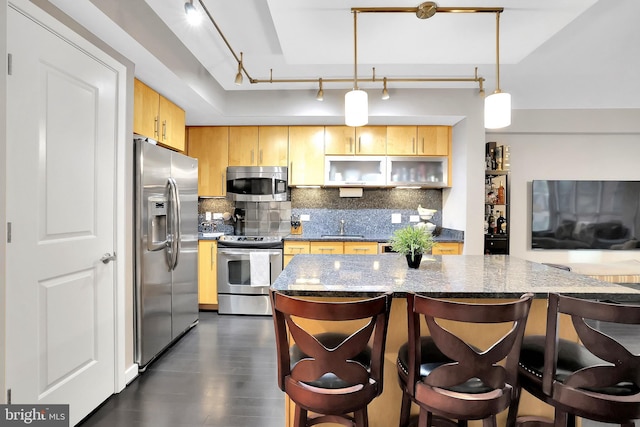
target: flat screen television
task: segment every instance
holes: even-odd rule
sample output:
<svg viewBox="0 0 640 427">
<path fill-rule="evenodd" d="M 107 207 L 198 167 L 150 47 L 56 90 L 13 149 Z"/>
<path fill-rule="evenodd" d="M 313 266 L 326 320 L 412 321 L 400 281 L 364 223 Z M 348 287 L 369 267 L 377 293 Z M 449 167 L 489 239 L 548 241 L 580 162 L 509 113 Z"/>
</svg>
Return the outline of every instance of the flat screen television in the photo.
<svg viewBox="0 0 640 427">
<path fill-rule="evenodd" d="M 558 249 L 629 250 L 640 249 L 640 181 L 593 181 L 571 180 L 534 180 L 532 184 L 531 249 Z"/>
</svg>

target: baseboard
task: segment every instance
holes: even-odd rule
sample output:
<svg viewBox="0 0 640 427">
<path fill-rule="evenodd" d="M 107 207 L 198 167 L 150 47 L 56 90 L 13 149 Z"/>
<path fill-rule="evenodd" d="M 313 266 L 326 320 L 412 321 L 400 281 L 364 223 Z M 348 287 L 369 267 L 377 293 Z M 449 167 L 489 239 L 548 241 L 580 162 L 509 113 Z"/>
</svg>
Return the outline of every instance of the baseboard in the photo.
<svg viewBox="0 0 640 427">
<path fill-rule="evenodd" d="M 125 381 L 128 386 L 138 375 L 138 365 L 139 364 L 135 363 L 125 371 Z"/>
</svg>

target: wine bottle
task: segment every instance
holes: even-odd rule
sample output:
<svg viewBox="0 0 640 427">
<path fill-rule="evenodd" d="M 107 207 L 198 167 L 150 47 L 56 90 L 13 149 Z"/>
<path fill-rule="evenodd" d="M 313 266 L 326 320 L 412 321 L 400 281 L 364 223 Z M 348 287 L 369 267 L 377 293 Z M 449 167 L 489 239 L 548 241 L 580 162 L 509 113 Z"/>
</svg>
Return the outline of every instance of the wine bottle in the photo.
<svg viewBox="0 0 640 427">
<path fill-rule="evenodd" d="M 505 234 L 506 230 L 506 226 L 505 224 L 506 220 L 503 216 L 501 212 L 502 211 L 497 211 L 498 217 L 496 221 L 496 229 L 497 227 L 496 233 L 499 234 Z"/>
</svg>

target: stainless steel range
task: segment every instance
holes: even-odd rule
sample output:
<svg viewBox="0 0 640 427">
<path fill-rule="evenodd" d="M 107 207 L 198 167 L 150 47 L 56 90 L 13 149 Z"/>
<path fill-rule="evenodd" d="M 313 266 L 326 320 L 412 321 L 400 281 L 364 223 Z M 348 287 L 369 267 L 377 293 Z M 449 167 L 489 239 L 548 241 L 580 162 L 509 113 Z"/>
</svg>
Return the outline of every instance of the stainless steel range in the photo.
<svg viewBox="0 0 640 427">
<path fill-rule="evenodd" d="M 269 287 L 283 270 L 283 236 L 221 236 L 218 242 L 218 313 L 225 314 L 272 315 L 269 300 Z"/>
</svg>

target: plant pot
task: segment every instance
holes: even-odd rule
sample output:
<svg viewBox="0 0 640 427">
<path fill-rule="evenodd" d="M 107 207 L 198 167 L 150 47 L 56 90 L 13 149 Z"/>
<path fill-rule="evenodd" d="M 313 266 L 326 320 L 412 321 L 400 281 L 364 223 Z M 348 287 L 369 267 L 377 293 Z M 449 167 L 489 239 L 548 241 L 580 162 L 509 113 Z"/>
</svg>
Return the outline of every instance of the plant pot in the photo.
<svg viewBox="0 0 640 427">
<path fill-rule="evenodd" d="M 406 257 L 408 266 L 410 268 L 418 269 L 420 265 L 422 257 L 422 254 L 414 254 L 413 257 L 413 261 L 412 259 L 412 255 L 407 253 Z"/>
</svg>

